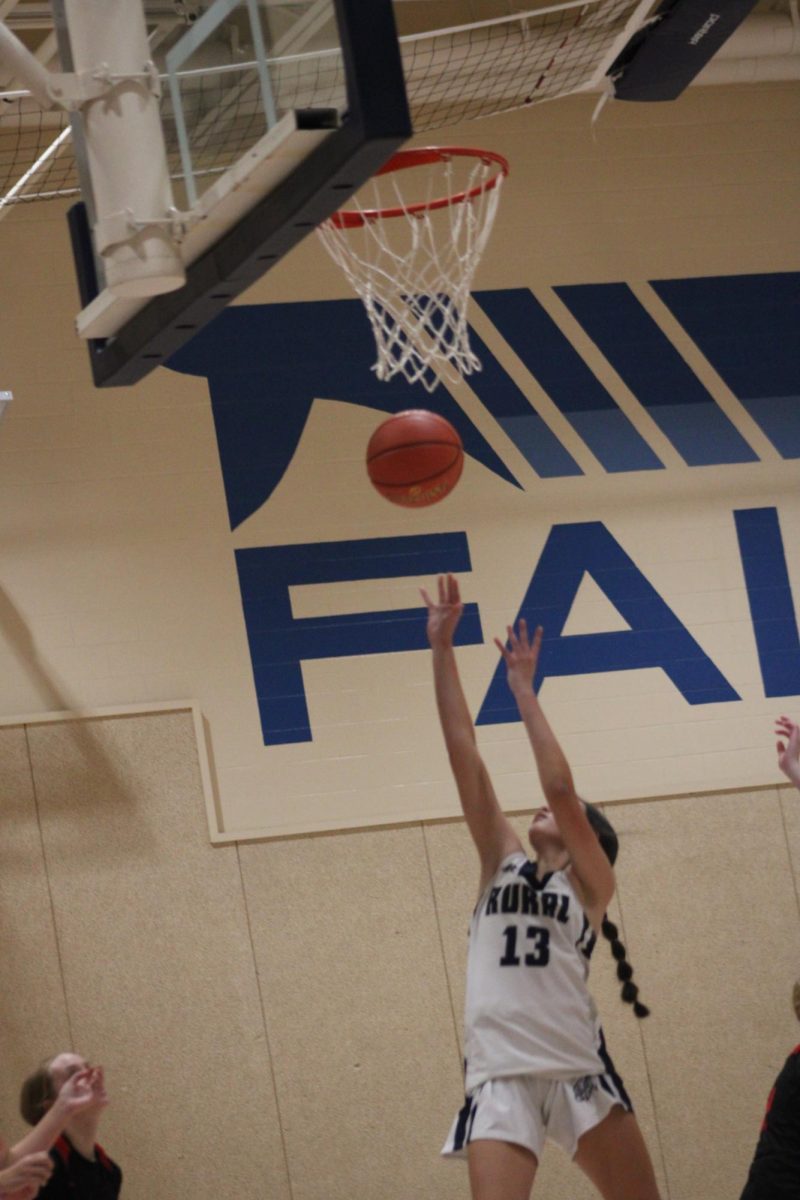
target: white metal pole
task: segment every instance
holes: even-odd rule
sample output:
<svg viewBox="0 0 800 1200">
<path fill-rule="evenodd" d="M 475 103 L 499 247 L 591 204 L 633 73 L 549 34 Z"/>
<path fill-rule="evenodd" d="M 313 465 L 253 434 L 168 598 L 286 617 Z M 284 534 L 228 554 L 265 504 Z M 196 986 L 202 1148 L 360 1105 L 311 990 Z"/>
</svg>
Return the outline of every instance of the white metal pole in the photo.
<svg viewBox="0 0 800 1200">
<path fill-rule="evenodd" d="M 55 107 L 54 102 L 48 92 L 49 73 L 44 67 L 4 23 L 0 20 L 0 65 L 10 72 L 13 78 L 18 78 L 23 81 L 42 108 L 49 109 Z"/>
<path fill-rule="evenodd" d="M 66 0 L 65 11 L 75 74 L 108 73 L 112 78 L 108 92 L 81 105 L 89 170 L 95 199 L 94 233 L 97 252 L 104 258 L 107 288 L 119 296 L 149 296 L 174 290 L 185 283 L 185 273 L 171 223 L 173 199 L 157 97 L 152 84 L 155 74 L 151 62 L 144 11 L 140 0 Z"/>
</svg>

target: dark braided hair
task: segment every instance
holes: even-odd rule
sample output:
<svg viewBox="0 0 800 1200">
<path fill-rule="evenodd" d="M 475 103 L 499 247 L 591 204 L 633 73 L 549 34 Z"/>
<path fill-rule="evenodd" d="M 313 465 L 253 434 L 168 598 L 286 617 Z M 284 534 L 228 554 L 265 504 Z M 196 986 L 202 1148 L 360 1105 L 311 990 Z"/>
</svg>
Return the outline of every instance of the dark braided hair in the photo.
<svg viewBox="0 0 800 1200">
<path fill-rule="evenodd" d="M 618 980 L 622 983 L 621 996 L 623 1001 L 632 1005 L 635 1016 L 640 1019 L 649 1016 L 650 1010 L 638 1000 L 639 989 L 632 980 L 633 970 L 627 959 L 625 947 L 619 937 L 619 932 L 616 926 L 605 914 L 601 926 L 603 935 L 610 943 L 612 955 L 617 964 L 616 971 Z M 584 802 L 586 815 L 609 861 L 613 866 L 617 857 L 619 846 L 618 838 L 611 824 L 601 811 L 594 805 Z"/>
</svg>

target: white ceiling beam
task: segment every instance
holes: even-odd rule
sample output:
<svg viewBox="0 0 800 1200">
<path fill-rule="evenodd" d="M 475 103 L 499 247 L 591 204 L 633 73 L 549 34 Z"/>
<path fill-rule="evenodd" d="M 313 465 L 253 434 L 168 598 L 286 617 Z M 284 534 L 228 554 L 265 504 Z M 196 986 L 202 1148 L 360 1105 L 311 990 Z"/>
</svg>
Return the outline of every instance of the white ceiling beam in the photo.
<svg viewBox="0 0 800 1200">
<path fill-rule="evenodd" d="M 172 19 L 163 21 L 157 24 L 155 28 L 148 36 L 149 47 L 153 51 L 159 47 L 169 36 L 176 27 L 178 25 L 182 23 L 179 19 Z"/>
</svg>

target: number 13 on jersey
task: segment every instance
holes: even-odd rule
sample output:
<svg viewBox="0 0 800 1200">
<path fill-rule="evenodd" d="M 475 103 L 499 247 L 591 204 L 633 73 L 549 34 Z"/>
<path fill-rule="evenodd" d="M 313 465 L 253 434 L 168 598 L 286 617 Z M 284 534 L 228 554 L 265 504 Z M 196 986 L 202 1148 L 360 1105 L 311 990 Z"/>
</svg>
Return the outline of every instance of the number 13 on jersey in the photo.
<svg viewBox="0 0 800 1200">
<path fill-rule="evenodd" d="M 534 925 L 528 925 L 525 931 L 525 938 L 526 946 L 531 943 L 531 951 L 524 953 L 524 965 L 534 967 L 545 966 L 549 961 L 549 931 L 545 928 Z M 499 962 L 499 966 L 519 966 L 523 960 L 517 953 L 517 946 L 519 930 L 516 925 L 509 925 L 502 931 L 505 939 L 505 951 Z"/>
</svg>

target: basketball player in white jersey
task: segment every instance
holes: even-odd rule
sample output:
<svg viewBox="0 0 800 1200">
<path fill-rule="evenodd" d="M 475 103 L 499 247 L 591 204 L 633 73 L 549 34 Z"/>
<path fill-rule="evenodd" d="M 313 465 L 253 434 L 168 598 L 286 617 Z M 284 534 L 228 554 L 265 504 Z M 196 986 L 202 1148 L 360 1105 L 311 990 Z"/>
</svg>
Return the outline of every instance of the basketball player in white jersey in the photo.
<svg viewBox="0 0 800 1200">
<path fill-rule="evenodd" d="M 463 608 L 455 578 L 439 578 L 437 602 L 424 591 L 439 717 L 464 814 L 480 858 L 479 896 L 470 931 L 465 1018 L 466 1104 L 455 1121 L 442 1153 L 467 1157 L 473 1200 L 529 1200 L 546 1136 L 559 1143 L 579 1165 L 605 1200 L 660 1200 L 652 1164 L 625 1090 L 608 1056 L 594 1005 L 587 989 L 588 960 L 599 932 L 610 938 L 625 998 L 640 1017 L 646 1015 L 615 929 L 603 918 L 615 887 L 612 865 L 617 839 L 603 815 L 576 796 L 570 768 L 532 690 L 541 641 L 541 629 L 530 642 L 524 623 L 508 633 L 508 644 L 496 643 L 506 662 L 509 684 L 531 743 L 547 805 L 536 811 L 528 832 L 537 860 L 530 862 L 515 831 L 501 809 L 477 747 L 455 660 L 452 638 Z"/>
</svg>

